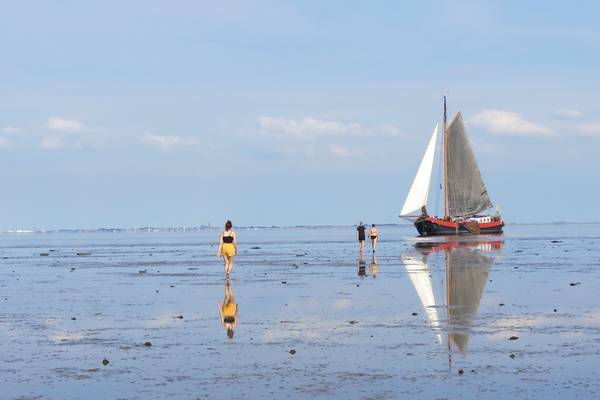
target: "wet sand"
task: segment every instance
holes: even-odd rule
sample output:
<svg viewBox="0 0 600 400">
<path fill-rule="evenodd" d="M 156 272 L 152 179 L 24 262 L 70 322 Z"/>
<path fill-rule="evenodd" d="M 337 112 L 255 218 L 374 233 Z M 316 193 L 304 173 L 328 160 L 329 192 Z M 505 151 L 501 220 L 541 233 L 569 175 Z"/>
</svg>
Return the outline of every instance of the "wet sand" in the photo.
<svg viewBox="0 0 600 400">
<path fill-rule="evenodd" d="M 412 227 L 381 227 L 376 266 L 367 243 L 364 261 L 359 256 L 352 228 L 239 231 L 240 250 L 230 283 L 239 309 L 234 338 L 230 340 L 220 322 L 219 303 L 223 302 L 225 283 L 222 263 L 215 255 L 218 232 L 158 233 L 0 235 L 0 335 L 2 354 L 0 365 L 3 399 L 157 399 L 336 398 L 343 399 L 445 398 L 525 399 L 599 398 L 600 392 L 600 225 L 564 225 L 509 225 L 504 236 L 466 238 L 456 245 L 445 246 L 444 239 L 417 239 Z M 447 262 L 466 267 L 463 275 L 447 276 Z M 445 306 L 449 297 L 456 299 L 464 304 Z"/>
</svg>

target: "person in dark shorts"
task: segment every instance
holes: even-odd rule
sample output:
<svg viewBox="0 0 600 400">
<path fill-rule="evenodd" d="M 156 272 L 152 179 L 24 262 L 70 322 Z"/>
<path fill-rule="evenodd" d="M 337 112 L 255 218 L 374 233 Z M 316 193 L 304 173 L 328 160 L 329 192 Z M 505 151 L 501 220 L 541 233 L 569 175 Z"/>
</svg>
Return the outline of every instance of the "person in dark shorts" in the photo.
<svg viewBox="0 0 600 400">
<path fill-rule="evenodd" d="M 357 228 L 357 239 L 359 243 L 359 248 L 360 252 L 363 252 L 364 250 L 365 236 L 365 232 L 366 228 L 361 221 L 359 225 Z"/>
</svg>

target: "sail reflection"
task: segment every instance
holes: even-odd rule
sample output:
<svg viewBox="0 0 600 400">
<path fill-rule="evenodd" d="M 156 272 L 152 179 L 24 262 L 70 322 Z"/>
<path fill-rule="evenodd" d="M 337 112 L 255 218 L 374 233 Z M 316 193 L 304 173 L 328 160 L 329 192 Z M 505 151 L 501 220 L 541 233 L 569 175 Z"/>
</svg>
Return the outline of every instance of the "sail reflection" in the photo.
<svg viewBox="0 0 600 400">
<path fill-rule="evenodd" d="M 499 255 L 503 245 L 503 241 L 451 241 L 438 243 L 417 243 L 414 251 L 402 254 L 401 258 L 410 279 L 424 308 L 430 324 L 439 342 L 442 343 L 443 327 L 445 325 L 449 349 L 453 343 L 464 355 L 467 350 L 471 329 L 478 311 L 480 303 L 490 270 L 495 260 L 495 255 Z M 440 268 L 439 257 L 434 257 L 435 254 L 443 255 L 444 263 L 444 269 Z"/>
</svg>

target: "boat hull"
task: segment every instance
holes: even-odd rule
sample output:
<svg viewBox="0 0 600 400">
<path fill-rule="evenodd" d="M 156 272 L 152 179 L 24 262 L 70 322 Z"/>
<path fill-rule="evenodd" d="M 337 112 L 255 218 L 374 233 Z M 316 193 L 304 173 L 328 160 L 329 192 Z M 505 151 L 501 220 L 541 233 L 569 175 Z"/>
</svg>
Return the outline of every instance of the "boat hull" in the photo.
<svg viewBox="0 0 600 400">
<path fill-rule="evenodd" d="M 417 230 L 421 236 L 456 235 L 491 234 L 497 234 L 502 233 L 504 224 L 501 218 L 495 217 L 489 217 L 489 221 L 483 222 L 476 222 L 472 220 L 460 221 L 450 221 L 432 217 L 419 218 L 414 224 Z"/>
</svg>

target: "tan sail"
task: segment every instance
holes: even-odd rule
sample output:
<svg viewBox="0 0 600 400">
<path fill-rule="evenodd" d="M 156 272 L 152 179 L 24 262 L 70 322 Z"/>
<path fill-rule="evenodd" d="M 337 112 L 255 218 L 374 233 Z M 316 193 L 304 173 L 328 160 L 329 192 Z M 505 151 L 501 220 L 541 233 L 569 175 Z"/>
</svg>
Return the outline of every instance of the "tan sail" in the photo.
<svg viewBox="0 0 600 400">
<path fill-rule="evenodd" d="M 478 214 L 492 206 L 489 196 L 481 175 L 476 159 L 466 132 L 461 113 L 458 113 L 447 128 L 446 135 L 446 166 L 446 187 L 448 216 L 453 217 L 468 217 Z"/>
<path fill-rule="evenodd" d="M 494 260 L 478 251 L 466 248 L 458 248 L 450 251 L 448 255 L 448 309 L 448 332 L 450 339 L 462 353 L 466 352 L 473 321 L 477 313 L 484 289 L 488 279 L 489 272 Z"/>
</svg>

